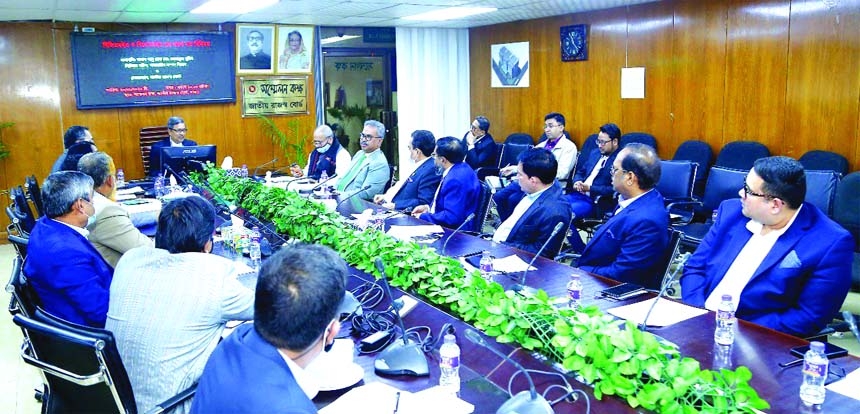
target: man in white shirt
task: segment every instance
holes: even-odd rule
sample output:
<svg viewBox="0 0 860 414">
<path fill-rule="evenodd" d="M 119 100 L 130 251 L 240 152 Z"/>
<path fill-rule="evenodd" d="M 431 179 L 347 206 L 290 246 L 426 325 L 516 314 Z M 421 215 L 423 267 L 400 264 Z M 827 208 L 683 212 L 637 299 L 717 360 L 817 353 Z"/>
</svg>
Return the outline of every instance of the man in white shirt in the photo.
<svg viewBox="0 0 860 414">
<path fill-rule="evenodd" d="M 715 310 L 722 294 L 730 294 L 737 305 L 736 317 L 793 335 L 806 336 L 819 332 L 831 320 L 842 304 L 850 287 L 854 243 L 850 234 L 813 205 L 804 201 L 806 193 L 806 177 L 802 166 L 796 160 L 786 157 L 767 157 L 756 161 L 739 193 L 741 198 L 724 201 L 719 208 L 713 225 L 692 257 L 687 261 L 681 281 L 683 301 Z"/>
</svg>

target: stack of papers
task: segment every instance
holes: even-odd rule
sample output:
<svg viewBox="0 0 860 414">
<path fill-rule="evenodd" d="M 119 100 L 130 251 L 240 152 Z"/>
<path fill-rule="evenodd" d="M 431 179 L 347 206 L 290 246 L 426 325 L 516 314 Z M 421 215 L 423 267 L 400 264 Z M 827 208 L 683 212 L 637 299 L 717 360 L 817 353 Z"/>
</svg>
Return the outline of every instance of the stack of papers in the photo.
<svg viewBox="0 0 860 414">
<path fill-rule="evenodd" d="M 432 388 L 416 393 L 402 391 L 381 382 L 375 382 L 352 389 L 332 403 L 320 410 L 319 414 L 338 414 L 342 413 L 357 414 L 368 414 L 391 413 L 403 414 L 424 413 L 468 414 L 474 411 L 473 405 L 458 398 L 453 394 L 439 387 Z"/>
<path fill-rule="evenodd" d="M 438 237 L 434 238 L 429 236 L 437 234 L 444 234 L 444 231 L 442 227 L 438 225 L 422 225 L 412 226 L 392 225 L 387 233 L 390 236 L 402 241 L 432 242 L 438 239 Z"/>
<path fill-rule="evenodd" d="M 647 325 L 652 326 L 661 327 L 671 325 L 707 313 L 707 310 L 690 306 L 663 298 L 661 298 L 648 317 Z M 632 304 L 609 309 L 607 312 L 617 317 L 633 322 L 637 324 L 641 324 L 652 305 L 657 298 L 653 298 L 648 300 L 642 301 Z"/>
<path fill-rule="evenodd" d="M 506 273 L 511 273 L 524 272 L 526 269 L 531 270 L 537 270 L 534 266 L 529 267 L 528 263 L 515 255 L 511 255 L 503 258 L 497 258 L 493 260 L 493 270 L 496 271 Z"/>
</svg>

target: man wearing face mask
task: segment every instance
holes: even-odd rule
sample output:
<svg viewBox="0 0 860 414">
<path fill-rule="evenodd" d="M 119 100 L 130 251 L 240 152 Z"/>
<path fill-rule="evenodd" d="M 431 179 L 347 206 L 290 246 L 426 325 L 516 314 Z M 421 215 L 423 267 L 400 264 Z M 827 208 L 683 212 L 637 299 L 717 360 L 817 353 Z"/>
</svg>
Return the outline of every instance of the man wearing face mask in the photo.
<svg viewBox="0 0 860 414">
<path fill-rule="evenodd" d="M 332 129 L 327 125 L 324 124 L 317 127 L 314 132 L 312 144 L 316 149 L 309 154 L 306 168 L 303 170 L 296 165 L 290 167 L 291 172 L 294 177 L 301 177 L 305 176 L 318 181 L 323 172 L 330 177 L 334 175 L 343 176 L 349 168 L 351 160 L 351 156 L 346 149 L 342 147 L 334 137 Z"/>
<path fill-rule="evenodd" d="M 435 148 L 435 137 L 430 131 L 422 130 L 417 130 L 412 133 L 412 141 L 408 147 L 411 161 L 415 167 L 412 173 L 405 179 L 401 179 L 384 194 L 374 196 L 374 202 L 387 208 L 401 210 L 411 210 L 415 207 L 422 204 L 430 204 L 441 180 L 441 176 L 437 173 L 434 163 L 430 158 Z"/>
<path fill-rule="evenodd" d="M 75 171 L 62 171 L 51 174 L 42 184 L 41 192 L 45 215 L 39 219 L 30 235 L 27 260 L 23 269 L 43 307 L 48 313 L 74 323 L 100 328 L 104 327 L 108 304 L 109 289 L 113 276 L 113 269 L 87 239 L 89 233 L 86 227 L 89 218 L 96 216 L 93 204 L 93 180 L 85 174 Z"/>
<path fill-rule="evenodd" d="M 78 163 L 78 170 L 91 177 L 94 181 L 95 188 L 93 202 L 95 209 L 95 215 L 89 221 L 87 227 L 90 233 L 88 239 L 110 265 L 115 267 L 121 256 L 130 249 L 141 246 L 152 246 L 152 241 L 144 235 L 134 226 L 127 210 L 120 204 L 116 202 L 116 188 L 117 184 L 115 164 L 110 156 L 103 152 L 95 152 L 83 156 Z"/>
<path fill-rule="evenodd" d="M 241 325 L 218 345 L 206 364 L 192 404 L 191 413 L 317 413 L 312 400 L 319 390 L 317 383 L 304 369 L 323 352 L 330 348 L 340 328 L 338 308 L 344 298 L 346 282 L 349 275 L 345 262 L 336 252 L 325 246 L 300 244 L 282 248 L 263 263 L 256 286 L 254 310 L 254 323 Z"/>
</svg>

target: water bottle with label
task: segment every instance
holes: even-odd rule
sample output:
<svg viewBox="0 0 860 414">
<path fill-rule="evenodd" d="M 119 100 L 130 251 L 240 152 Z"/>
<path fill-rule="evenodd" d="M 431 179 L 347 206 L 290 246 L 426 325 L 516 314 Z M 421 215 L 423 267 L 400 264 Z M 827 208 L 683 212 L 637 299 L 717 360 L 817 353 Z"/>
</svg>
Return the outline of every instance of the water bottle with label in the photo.
<svg viewBox="0 0 860 414">
<path fill-rule="evenodd" d="M 823 403 L 825 398 L 825 381 L 828 375 L 829 362 L 824 350 L 825 348 L 823 343 L 816 341 L 810 342 L 810 348 L 805 355 L 803 366 L 803 381 L 800 388 L 800 397 L 804 405 L 808 406 L 819 405 Z"/>
<path fill-rule="evenodd" d="M 247 178 L 249 174 L 247 165 L 245 164 L 243 164 L 241 168 L 241 177 L 243 178 Z"/>
<path fill-rule="evenodd" d="M 482 276 L 486 279 L 490 278 L 493 271 L 493 262 L 489 250 L 485 250 L 482 252 L 482 256 L 479 263 L 479 269 Z"/>
<path fill-rule="evenodd" d="M 252 229 L 250 238 L 249 255 L 251 261 L 252 267 L 257 268 L 259 267 L 261 259 L 261 247 L 260 240 L 261 236 L 258 226 L 254 226 Z"/>
<path fill-rule="evenodd" d="M 118 168 L 116 174 L 116 188 L 120 188 L 125 186 L 125 179 L 124 172 L 122 168 Z"/>
<path fill-rule="evenodd" d="M 717 344 L 724 345 L 732 345 L 734 341 L 735 331 L 734 331 L 736 322 L 734 305 L 731 295 L 725 294 L 722 297 L 716 313 L 716 325 L 714 335 L 714 339 Z"/>
<path fill-rule="evenodd" d="M 455 394 L 459 392 L 460 388 L 459 365 L 460 367 L 460 349 L 456 342 L 456 337 L 452 334 L 446 334 L 444 337 L 444 342 L 440 349 L 440 386 Z"/>
<path fill-rule="evenodd" d="M 321 195 L 326 198 L 329 194 L 329 187 L 327 183 L 322 185 L 320 189 Z M 323 170 L 320 176 L 319 183 L 325 183 L 329 178 L 328 173 L 324 170 Z"/>
<path fill-rule="evenodd" d="M 569 308 L 574 309 L 578 309 L 581 305 L 582 291 L 583 287 L 579 275 L 575 274 L 570 276 L 570 280 L 567 285 L 568 300 L 568 304 Z"/>
</svg>

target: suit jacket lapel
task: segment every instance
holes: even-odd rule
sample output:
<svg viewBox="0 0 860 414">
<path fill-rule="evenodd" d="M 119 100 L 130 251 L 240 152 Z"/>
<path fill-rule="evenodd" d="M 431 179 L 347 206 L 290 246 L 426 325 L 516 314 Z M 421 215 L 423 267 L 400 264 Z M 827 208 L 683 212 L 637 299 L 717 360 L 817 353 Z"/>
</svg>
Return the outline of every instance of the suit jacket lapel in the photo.
<svg viewBox="0 0 860 414">
<path fill-rule="evenodd" d="M 540 195 L 515 224 L 513 228 L 512 228 L 508 237 L 510 240 L 510 235 L 516 234 L 521 226 L 521 223 L 529 222 L 528 221 L 532 215 L 533 215 L 542 208 L 548 198 L 558 192 L 557 186 L 555 183 Z"/>
<path fill-rule="evenodd" d="M 808 207 L 799 212 L 795 221 L 787 231 L 779 237 L 777 241 L 771 250 L 756 270 L 751 280 L 757 277 L 761 274 L 779 263 L 798 242 L 807 230 L 813 225 L 812 218 Z"/>
</svg>

